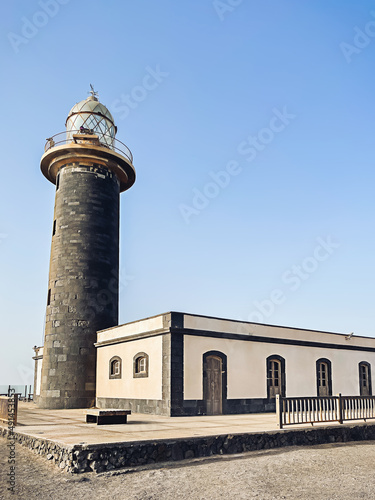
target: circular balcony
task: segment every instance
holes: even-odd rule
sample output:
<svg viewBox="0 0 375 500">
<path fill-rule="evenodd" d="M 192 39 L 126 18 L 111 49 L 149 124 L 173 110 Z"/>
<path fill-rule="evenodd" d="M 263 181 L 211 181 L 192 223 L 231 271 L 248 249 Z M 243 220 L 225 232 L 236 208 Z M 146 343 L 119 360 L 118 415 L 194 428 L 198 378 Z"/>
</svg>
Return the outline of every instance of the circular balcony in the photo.
<svg viewBox="0 0 375 500">
<path fill-rule="evenodd" d="M 117 139 L 106 134 L 97 134 L 93 130 L 82 127 L 78 130 L 70 130 L 56 134 L 46 140 L 45 151 L 41 160 L 41 169 L 44 176 L 51 182 L 55 184 L 58 171 L 65 163 L 73 161 L 97 161 L 101 162 L 114 172 L 118 178 L 120 183 L 120 191 L 122 192 L 130 188 L 135 183 L 135 171 L 132 164 L 133 158 L 132 154 L 128 147 Z"/>
<path fill-rule="evenodd" d="M 92 136 L 94 143 L 112 150 L 124 156 L 133 164 L 133 156 L 129 148 L 123 143 L 117 139 L 112 137 L 108 134 L 103 134 L 99 137 L 96 133 L 91 130 L 82 127 L 81 129 L 61 132 L 47 139 L 44 150 L 46 152 L 53 147 L 69 144 L 88 144 L 90 135 Z"/>
</svg>

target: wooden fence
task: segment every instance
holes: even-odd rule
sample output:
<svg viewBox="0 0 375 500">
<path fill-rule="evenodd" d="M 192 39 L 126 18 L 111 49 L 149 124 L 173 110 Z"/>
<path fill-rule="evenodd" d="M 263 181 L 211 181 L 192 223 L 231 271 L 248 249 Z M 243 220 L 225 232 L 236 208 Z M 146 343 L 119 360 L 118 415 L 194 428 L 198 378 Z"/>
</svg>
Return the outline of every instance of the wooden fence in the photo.
<svg viewBox="0 0 375 500">
<path fill-rule="evenodd" d="M 342 423 L 349 420 L 360 420 L 375 419 L 375 396 L 342 396 L 340 393 L 338 396 L 322 397 L 285 398 L 278 395 L 276 397 L 276 414 L 278 427 L 282 428 L 287 425 L 312 424 L 322 422 L 337 422 Z"/>
<path fill-rule="evenodd" d="M 10 396 L 0 396 L 0 424 L 3 424 L 15 426 L 17 424 L 18 394 L 14 394 Z"/>
</svg>

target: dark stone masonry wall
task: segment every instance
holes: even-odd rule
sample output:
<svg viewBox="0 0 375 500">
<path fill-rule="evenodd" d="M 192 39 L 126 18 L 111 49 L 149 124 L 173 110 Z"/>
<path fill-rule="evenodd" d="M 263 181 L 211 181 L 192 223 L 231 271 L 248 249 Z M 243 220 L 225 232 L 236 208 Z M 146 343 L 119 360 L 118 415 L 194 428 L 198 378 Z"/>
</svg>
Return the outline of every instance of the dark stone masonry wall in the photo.
<svg viewBox="0 0 375 500">
<path fill-rule="evenodd" d="M 75 408 L 93 406 L 95 399 L 96 367 L 96 351 L 94 344 L 97 338 L 96 331 L 118 325 L 119 229 L 119 183 L 115 175 L 105 167 L 96 164 L 84 165 L 77 163 L 70 163 L 60 169 L 56 193 L 50 265 L 41 392 L 38 404 L 46 408 Z"/>
<path fill-rule="evenodd" d="M 223 400 L 223 415 L 238 414 L 267 413 L 275 413 L 276 409 L 275 400 L 270 400 L 263 398 L 254 398 L 252 399 L 229 399 Z M 184 416 L 207 415 L 206 406 L 206 400 L 182 400 L 178 414 L 175 409 L 173 416 L 183 415 Z"/>
<path fill-rule="evenodd" d="M 126 409 L 130 410 L 134 413 L 149 414 L 161 415 L 166 416 L 170 416 L 170 411 L 163 400 L 159 400 L 120 398 L 107 398 L 98 397 L 96 400 L 96 404 L 98 408 L 111 409 L 111 408 L 118 409 Z"/>
<path fill-rule="evenodd" d="M 290 446 L 309 446 L 328 443 L 369 440 L 375 440 L 375 424 L 352 424 L 348 425 L 246 434 L 224 435 L 181 439 L 90 445 L 62 446 L 52 441 L 14 432 L 16 441 L 29 448 L 34 452 L 52 461 L 63 470 L 72 473 L 80 473 L 94 471 L 98 473 L 126 467 L 132 467 L 148 464 L 219 455 L 235 454 L 258 450 Z M 0 428 L 0 436 L 7 438 L 8 428 Z"/>
</svg>

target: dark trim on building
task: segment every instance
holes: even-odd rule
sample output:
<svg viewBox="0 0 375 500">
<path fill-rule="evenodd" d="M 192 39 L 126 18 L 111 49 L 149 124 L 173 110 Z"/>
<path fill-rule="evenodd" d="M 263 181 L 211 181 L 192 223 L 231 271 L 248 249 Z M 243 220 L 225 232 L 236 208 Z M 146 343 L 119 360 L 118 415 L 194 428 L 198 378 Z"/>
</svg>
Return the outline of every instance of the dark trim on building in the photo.
<svg viewBox="0 0 375 500">
<path fill-rule="evenodd" d="M 328 334 L 333 335 L 337 335 L 343 337 L 347 337 L 349 334 L 333 332 L 294 327 L 282 325 L 267 324 L 263 323 L 249 322 L 241 320 L 230 319 L 226 318 L 209 316 L 190 313 L 180 313 L 186 316 L 201 318 L 210 319 L 228 322 L 246 324 L 250 326 L 262 326 L 275 328 L 292 330 L 297 331 L 303 331 L 307 332 Z M 355 338 L 365 338 L 363 339 L 374 338 L 372 337 L 368 337 L 359 335 L 355 335 L 354 339 Z"/>
<path fill-rule="evenodd" d="M 316 362 L 316 378 L 317 396 L 320 397 L 319 392 L 319 367 L 320 363 L 325 363 L 327 366 L 327 374 L 328 392 L 328 396 L 332 396 L 332 364 L 330 360 L 326 358 L 319 358 Z"/>
<path fill-rule="evenodd" d="M 170 385 L 170 398 L 171 416 L 177 416 L 184 415 L 183 405 L 184 383 L 183 385 L 184 369 L 184 349 L 183 334 L 171 334 L 170 361 L 171 370 Z"/>
<path fill-rule="evenodd" d="M 170 327 L 171 330 L 179 329 L 183 329 L 184 327 L 184 314 L 182 313 L 175 312 L 171 312 L 170 315 L 171 320 Z"/>
<path fill-rule="evenodd" d="M 285 359 L 279 355 L 275 354 L 267 357 L 266 362 L 266 369 L 267 391 L 267 401 L 276 401 L 273 397 L 271 398 L 270 394 L 271 380 L 268 375 L 269 374 L 270 366 L 271 361 L 276 360 L 280 362 L 281 368 L 280 379 L 281 377 L 281 396 L 286 398 L 286 372 Z"/>
<path fill-rule="evenodd" d="M 120 357 L 118 356 L 113 356 L 109 361 L 109 379 L 121 379 L 122 371 L 122 361 Z M 113 373 L 113 363 L 115 362 L 118 361 L 119 363 L 119 373 L 117 374 Z"/>
<path fill-rule="evenodd" d="M 375 347 L 355 346 L 309 341 L 255 336 L 251 334 L 247 335 L 222 332 L 216 332 L 204 330 L 196 330 L 181 328 L 172 328 L 169 330 L 158 330 L 148 333 L 146 332 L 99 343 L 93 344 L 98 348 L 121 343 L 135 341 L 144 338 L 148 338 L 154 336 L 163 335 L 168 333 L 177 334 L 182 334 L 196 336 L 203 336 L 213 338 L 221 338 L 242 341 L 268 343 L 274 344 L 291 345 L 307 347 L 314 347 L 318 348 L 368 352 L 375 352 Z"/>
<path fill-rule="evenodd" d="M 239 334 L 201 330 L 184 329 L 182 330 L 176 330 L 172 333 L 184 333 L 185 335 L 202 336 L 217 338 L 221 338 L 246 341 L 255 342 L 290 345 L 321 348 L 328 349 L 349 350 L 371 352 L 375 352 L 375 348 L 360 346 L 353 346 L 319 342 L 276 338 L 257 336 L 250 334 L 249 335 Z"/>
<path fill-rule="evenodd" d="M 371 365 L 370 363 L 365 361 L 361 361 L 358 365 L 359 373 L 359 384 L 360 394 L 362 397 L 364 390 L 363 392 L 363 387 L 361 383 L 362 378 L 361 377 L 361 365 L 366 366 L 367 366 L 368 370 L 368 381 L 369 396 L 372 396 L 372 380 L 371 369 Z"/>
<path fill-rule="evenodd" d="M 221 359 L 222 365 L 222 414 L 227 414 L 227 356 L 222 352 L 214 350 L 203 353 L 202 365 L 203 364 L 202 370 L 203 376 L 202 385 L 203 383 L 203 392 L 204 410 L 204 414 L 207 414 L 207 394 L 208 390 L 206 382 L 207 376 L 207 358 L 211 356 L 215 356 Z"/>
<path fill-rule="evenodd" d="M 276 408 L 275 399 L 269 400 L 265 398 L 249 398 L 247 399 L 226 399 L 225 404 L 225 410 L 223 406 L 223 414 L 245 414 L 260 413 L 275 412 Z M 183 412 L 180 416 L 193 416 L 206 415 L 206 403 L 204 399 L 200 400 L 183 400 Z"/>
<path fill-rule="evenodd" d="M 173 416 L 193 416 L 206 415 L 206 404 L 204 400 L 183 400 L 177 412 L 170 412 L 166 406 L 164 401 L 160 400 L 133 399 L 127 398 L 111 398 L 97 397 L 96 403 L 99 408 L 131 409 L 133 413 L 140 413 Z M 251 398 L 247 399 L 227 399 L 226 402 L 225 414 L 229 415 L 240 414 L 269 413 L 276 411 L 275 399 L 269 401 L 264 398 Z"/>
</svg>

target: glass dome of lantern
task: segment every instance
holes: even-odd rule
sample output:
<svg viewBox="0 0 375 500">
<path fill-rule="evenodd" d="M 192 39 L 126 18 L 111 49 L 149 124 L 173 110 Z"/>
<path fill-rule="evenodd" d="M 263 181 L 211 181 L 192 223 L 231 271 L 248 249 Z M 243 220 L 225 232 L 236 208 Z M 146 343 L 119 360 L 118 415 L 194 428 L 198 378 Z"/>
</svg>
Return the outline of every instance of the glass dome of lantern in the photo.
<svg viewBox="0 0 375 500">
<path fill-rule="evenodd" d="M 81 101 L 73 106 L 69 113 L 66 123 L 67 141 L 73 141 L 73 135 L 77 133 L 87 133 L 97 135 L 101 144 L 108 147 L 112 148 L 114 144 L 115 135 L 117 131 L 117 127 L 115 126 L 113 117 L 109 111 L 97 98 L 97 94 L 91 85 L 91 95 L 86 99 Z"/>
</svg>

